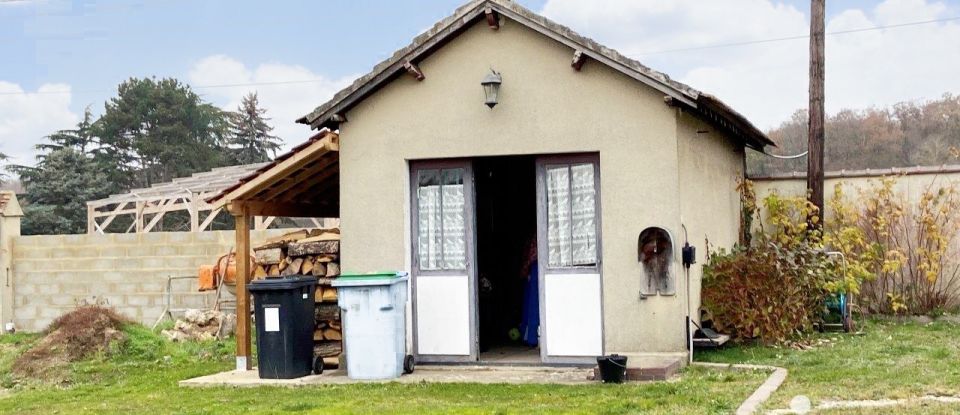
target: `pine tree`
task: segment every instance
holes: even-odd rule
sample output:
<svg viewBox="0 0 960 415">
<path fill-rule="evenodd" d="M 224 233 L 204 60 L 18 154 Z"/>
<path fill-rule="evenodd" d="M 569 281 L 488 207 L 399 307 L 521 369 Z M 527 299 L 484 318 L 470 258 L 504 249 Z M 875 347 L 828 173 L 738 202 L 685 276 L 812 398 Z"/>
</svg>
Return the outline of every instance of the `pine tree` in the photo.
<svg viewBox="0 0 960 415">
<path fill-rule="evenodd" d="M 273 127 L 266 123 L 271 119 L 263 117 L 267 109 L 260 108 L 257 93 L 250 93 L 243 98 L 237 112 L 231 113 L 229 117 L 228 143 L 232 151 L 234 161 L 238 164 L 248 164 L 268 161 L 275 157 L 282 142 L 280 138 L 271 134 Z"/>
<path fill-rule="evenodd" d="M 43 160 L 35 167 L 17 166 L 17 171 L 26 189 L 23 225 L 23 233 L 27 235 L 40 234 L 77 234 L 86 232 L 86 201 L 99 199 L 108 195 L 108 179 L 90 156 L 70 147 L 63 147 L 45 154 Z"/>
<path fill-rule="evenodd" d="M 6 181 L 7 177 L 1 169 L 0 171 L 0 184 L 2 184 Z M 0 162 L 8 160 L 8 156 L 4 153 L 0 153 Z M 6 169 L 9 166 L 5 166 Z"/>
<path fill-rule="evenodd" d="M 95 144 L 96 139 L 93 128 L 93 116 L 89 106 L 85 108 L 83 120 L 78 123 L 75 129 L 66 129 L 57 131 L 46 137 L 49 143 L 41 143 L 34 147 L 41 152 L 37 158 L 41 163 L 46 156 L 46 153 L 66 148 L 74 149 L 83 154 L 88 154 L 92 149 L 92 145 Z"/>
<path fill-rule="evenodd" d="M 96 134 L 101 141 L 95 156 L 99 164 L 119 166 L 118 173 L 111 175 L 111 182 L 119 182 L 128 187 L 144 187 L 229 164 L 229 158 L 224 156 L 224 139 L 226 132 L 225 113 L 214 106 L 204 102 L 191 88 L 175 79 L 131 78 L 118 86 L 118 96 L 107 102 L 103 116 L 96 122 Z"/>
</svg>

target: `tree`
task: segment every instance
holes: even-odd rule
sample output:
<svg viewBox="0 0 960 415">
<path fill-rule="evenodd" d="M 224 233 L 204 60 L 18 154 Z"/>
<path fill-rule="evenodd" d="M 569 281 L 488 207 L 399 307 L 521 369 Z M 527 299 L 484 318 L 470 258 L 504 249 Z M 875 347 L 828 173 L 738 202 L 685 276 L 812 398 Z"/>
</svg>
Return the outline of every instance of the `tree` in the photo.
<svg viewBox="0 0 960 415">
<path fill-rule="evenodd" d="M 84 119 L 78 123 L 75 129 L 70 129 L 60 130 L 46 137 L 49 143 L 41 143 L 34 147 L 42 152 L 50 152 L 61 149 L 68 148 L 74 149 L 86 155 L 96 141 L 93 128 L 93 116 L 89 106 L 84 109 Z M 41 153 L 37 160 L 41 160 L 46 156 Z"/>
<path fill-rule="evenodd" d="M 897 104 L 888 108 L 872 108 L 861 110 L 844 109 L 826 118 L 825 127 L 826 143 L 825 150 L 825 170 L 829 171 L 921 166 L 930 166 L 956 163 L 949 150 L 960 147 L 960 96 L 946 94 L 939 99 L 921 103 L 909 102 Z M 778 148 L 768 150 L 772 154 L 787 155 L 799 154 L 807 149 L 807 111 L 798 111 L 790 119 L 768 133 L 771 139 L 778 143 Z M 755 152 L 748 152 L 748 172 L 753 176 L 805 171 L 806 163 L 805 159 L 782 160 L 771 158 Z"/>
<path fill-rule="evenodd" d="M 7 177 L 1 170 L 0 172 L 0 184 L 3 184 L 7 178 Z M 8 160 L 8 156 L 4 153 L 0 153 L 0 162 Z"/>
<path fill-rule="evenodd" d="M 229 158 L 225 156 L 226 115 L 216 107 L 204 102 L 189 87 L 175 79 L 131 78 L 118 86 L 118 95 L 106 103 L 104 115 L 96 122 L 96 134 L 100 140 L 95 156 L 99 165 L 119 166 L 116 170 L 109 173 L 110 179 L 127 187 L 144 187 L 229 164 Z"/>
<path fill-rule="evenodd" d="M 22 225 L 24 234 L 71 234 L 84 233 L 86 229 L 86 201 L 98 199 L 108 196 L 105 189 L 109 189 L 107 175 L 100 170 L 93 158 L 70 147 L 63 147 L 52 151 L 44 155 L 43 160 L 35 167 L 18 166 L 16 169 L 26 189 L 24 210 L 25 214 Z"/>
<path fill-rule="evenodd" d="M 282 141 L 279 137 L 269 134 L 274 128 L 266 123 L 271 119 L 263 117 L 267 110 L 259 107 L 257 93 L 250 93 L 244 97 L 236 112 L 230 113 L 228 143 L 231 147 L 233 159 L 237 164 L 248 164 L 268 161 L 275 157 Z"/>
</svg>

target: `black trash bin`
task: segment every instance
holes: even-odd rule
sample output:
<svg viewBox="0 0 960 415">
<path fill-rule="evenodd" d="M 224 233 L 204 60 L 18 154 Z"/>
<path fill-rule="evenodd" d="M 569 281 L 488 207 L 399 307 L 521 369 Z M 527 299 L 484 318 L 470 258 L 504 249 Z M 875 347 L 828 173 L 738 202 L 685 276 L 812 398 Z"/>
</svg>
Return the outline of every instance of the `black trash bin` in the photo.
<svg viewBox="0 0 960 415">
<path fill-rule="evenodd" d="M 317 281 L 315 277 L 305 276 L 292 276 L 283 278 L 275 278 L 253 281 L 248 288 L 254 298 L 258 356 L 259 377 L 266 379 L 293 379 L 311 374 L 313 354 L 314 309 L 315 305 L 314 292 Z"/>
</svg>

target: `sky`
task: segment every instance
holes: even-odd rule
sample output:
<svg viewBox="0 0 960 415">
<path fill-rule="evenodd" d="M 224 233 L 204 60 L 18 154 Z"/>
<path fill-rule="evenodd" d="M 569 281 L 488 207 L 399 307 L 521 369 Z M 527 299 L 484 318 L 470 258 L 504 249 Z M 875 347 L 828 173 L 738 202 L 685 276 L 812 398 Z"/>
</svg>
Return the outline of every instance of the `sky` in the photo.
<svg viewBox="0 0 960 415">
<path fill-rule="evenodd" d="M 289 147 L 305 140 L 311 131 L 294 122 L 451 12 L 465 0 L 396 1 L 392 0 L 315 1 L 177 0 L 0 0 L 0 150 L 19 164 L 32 164 L 35 146 L 53 131 L 74 126 L 87 106 L 98 115 L 120 82 L 131 77 L 175 77 L 191 84 L 203 98 L 226 109 L 235 109 L 243 95 L 256 90 L 276 131 Z M 711 46 L 802 36 L 809 32 L 809 0 L 516 0 L 527 7 L 696 88 L 718 96 L 763 129 L 774 128 L 806 105 L 808 42 L 805 38 L 726 47 Z M 827 35 L 827 111 L 832 114 L 843 108 L 882 107 L 900 102 L 936 99 L 945 93 L 960 94 L 960 0 L 827 0 L 827 33 L 886 26 L 882 29 Z"/>
</svg>

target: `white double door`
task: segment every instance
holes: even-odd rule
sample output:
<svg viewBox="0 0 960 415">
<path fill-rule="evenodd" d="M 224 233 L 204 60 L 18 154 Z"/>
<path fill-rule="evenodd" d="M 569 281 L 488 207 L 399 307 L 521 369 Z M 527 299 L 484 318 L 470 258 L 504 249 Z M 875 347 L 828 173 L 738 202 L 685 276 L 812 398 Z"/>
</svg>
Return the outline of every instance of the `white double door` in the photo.
<svg viewBox="0 0 960 415">
<path fill-rule="evenodd" d="M 538 260 L 540 301 L 540 348 L 544 363 L 571 363 L 588 361 L 603 353 L 601 278 L 599 166 L 597 155 L 578 156 L 546 156 L 538 158 L 536 171 L 537 189 Z M 477 362 L 479 354 L 477 303 L 475 210 L 472 162 L 468 160 L 446 160 L 414 163 L 411 169 L 411 182 L 414 354 L 423 362 Z"/>
</svg>

